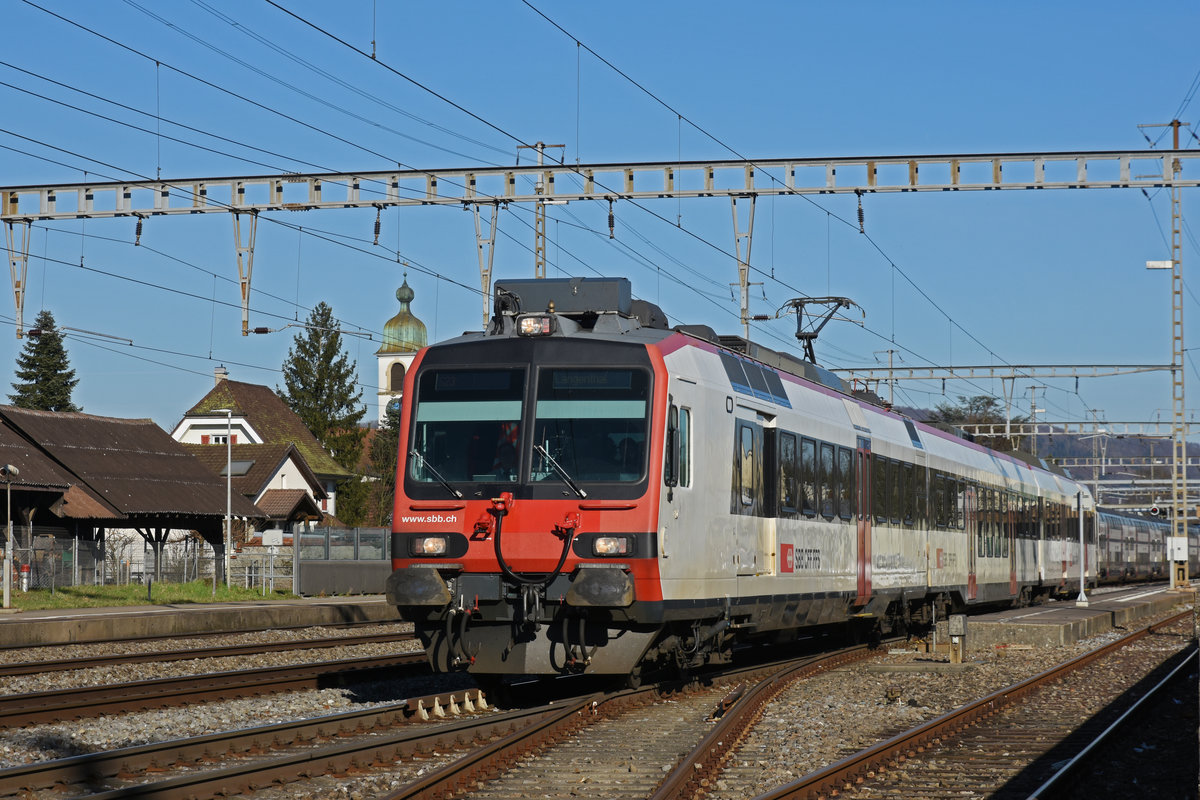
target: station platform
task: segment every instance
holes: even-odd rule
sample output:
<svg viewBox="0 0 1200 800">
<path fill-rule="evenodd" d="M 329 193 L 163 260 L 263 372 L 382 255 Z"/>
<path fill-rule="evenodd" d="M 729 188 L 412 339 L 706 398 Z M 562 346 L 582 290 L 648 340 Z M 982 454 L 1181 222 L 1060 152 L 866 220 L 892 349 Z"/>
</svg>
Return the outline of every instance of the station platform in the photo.
<svg viewBox="0 0 1200 800">
<path fill-rule="evenodd" d="M 387 604 L 382 594 L 355 597 L 309 598 L 202 604 L 147 605 L 104 608 L 62 609 L 31 611 L 0 611 L 0 647 L 79 643 L 115 639 L 197 634 L 362 622 L 394 622 L 400 620 L 396 609 Z"/>
<path fill-rule="evenodd" d="M 966 651 L 1009 645 L 1027 645 L 1037 647 L 1068 645 L 1109 631 L 1134 627 L 1139 620 L 1166 613 L 1177 607 L 1181 610 L 1195 602 L 1195 590 L 1172 590 L 1164 585 L 1131 587 L 1089 594 L 1087 606 L 1078 606 L 1075 599 L 1052 601 L 1039 605 L 969 616 L 967 620 Z M 939 621 L 936 640 L 940 643 L 948 642 L 947 621 Z"/>
</svg>

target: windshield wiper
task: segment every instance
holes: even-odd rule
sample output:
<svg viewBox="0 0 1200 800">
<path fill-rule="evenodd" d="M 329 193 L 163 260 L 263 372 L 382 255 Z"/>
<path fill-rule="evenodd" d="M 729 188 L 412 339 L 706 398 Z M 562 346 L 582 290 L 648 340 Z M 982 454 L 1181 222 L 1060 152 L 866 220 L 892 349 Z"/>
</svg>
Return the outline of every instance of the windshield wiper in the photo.
<svg viewBox="0 0 1200 800">
<path fill-rule="evenodd" d="M 563 467 L 562 468 L 541 444 L 534 444 L 533 449 L 540 455 L 545 458 L 555 473 L 582 499 L 586 499 L 587 493 L 581 488 L 576 483 L 566 471 Z"/>
<path fill-rule="evenodd" d="M 427 461 L 415 448 L 409 450 L 409 454 L 419 460 L 424 469 L 428 471 L 437 481 L 455 497 L 460 499 L 464 496 L 460 491 L 455 488 L 434 468 Z"/>
</svg>

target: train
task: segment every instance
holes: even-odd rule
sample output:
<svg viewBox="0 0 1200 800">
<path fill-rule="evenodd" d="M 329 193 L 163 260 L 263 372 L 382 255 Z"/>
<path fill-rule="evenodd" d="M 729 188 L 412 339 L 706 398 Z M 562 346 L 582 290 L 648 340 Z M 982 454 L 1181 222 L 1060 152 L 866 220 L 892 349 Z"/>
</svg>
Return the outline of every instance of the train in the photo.
<svg viewBox="0 0 1200 800">
<path fill-rule="evenodd" d="M 493 314 L 486 329 L 426 347 L 417 354 L 404 379 L 387 600 L 414 626 L 434 671 L 468 671 L 485 683 L 513 676 L 606 675 L 637 683 L 648 670 L 688 671 L 729 661 L 743 644 L 787 642 L 820 629 L 900 632 L 973 607 L 1030 604 L 1055 593 L 1068 594 L 1085 585 L 1165 576 L 1167 523 L 1098 511 L 1086 486 L 1033 456 L 993 451 L 955 431 L 910 419 L 809 361 L 704 326 L 670 325 L 657 305 L 634 298 L 624 277 L 496 281 Z M 1190 553 L 1195 570 L 1197 532 L 1192 529 Z"/>
</svg>

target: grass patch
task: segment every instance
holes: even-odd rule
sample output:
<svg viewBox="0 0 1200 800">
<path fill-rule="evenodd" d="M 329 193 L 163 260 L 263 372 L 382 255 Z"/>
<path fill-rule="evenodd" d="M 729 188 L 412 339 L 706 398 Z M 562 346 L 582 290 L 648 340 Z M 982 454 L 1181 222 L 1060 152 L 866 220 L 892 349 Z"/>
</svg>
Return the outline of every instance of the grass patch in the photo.
<svg viewBox="0 0 1200 800">
<path fill-rule="evenodd" d="M 296 597 L 289 592 L 277 591 L 263 595 L 262 589 L 247 589 L 234 586 L 227 588 L 219 582 L 214 596 L 212 581 L 195 581 L 188 583 L 155 583 L 150 587 L 140 584 L 65 587 L 54 590 L 42 589 L 23 592 L 14 589 L 10 595 L 12 608 L 24 610 L 61 609 L 147 605 L 152 604 L 194 604 L 231 601 L 251 601 L 269 599 L 282 599 Z"/>
</svg>

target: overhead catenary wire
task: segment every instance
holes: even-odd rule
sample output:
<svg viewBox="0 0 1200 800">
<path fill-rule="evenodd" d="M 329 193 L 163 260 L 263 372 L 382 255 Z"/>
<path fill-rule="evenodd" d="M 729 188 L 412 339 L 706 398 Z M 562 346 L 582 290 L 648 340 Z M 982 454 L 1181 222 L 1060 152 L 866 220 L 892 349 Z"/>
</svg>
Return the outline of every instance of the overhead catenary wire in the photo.
<svg viewBox="0 0 1200 800">
<path fill-rule="evenodd" d="M 441 280 L 449 282 L 469 291 L 480 294 L 481 290 L 458 281 L 426 267 L 412 258 L 409 262 L 419 271 Z M 373 257 L 387 260 L 390 264 L 392 260 L 382 256 L 372 248 L 356 248 L 343 242 L 339 242 L 333 235 L 324 236 L 313 233 L 314 228 L 307 226 L 303 232 L 309 235 L 348 247 Z M 113 169 L 122 170 L 122 168 L 73 151 L 43 142 L 36 142 L 41 145 Z M 259 218 L 288 229 L 299 230 L 301 226 L 276 219 L 264 213 Z M 0 127 L 0 132 L 31 142 L 36 140 Z M 179 190 L 186 192 L 190 197 L 190 190 L 183 190 L 166 182 L 171 191 Z M 135 171 L 127 170 L 127 173 L 148 180 L 147 176 L 140 175 Z M 42 157 L 31 153 L 24 153 L 38 158 Z M 14 150 L 16 149 L 0 145 L 6 149 Z M 65 165 L 77 170 L 77 166 Z M 219 202 L 211 199 L 210 202 Z"/>
<path fill-rule="evenodd" d="M 367 58 L 371 58 L 372 62 L 380 65 L 391 72 L 461 111 L 516 142 L 523 144 L 521 138 L 494 124 L 431 88 L 378 59 L 373 58 L 365 52 L 351 44 L 289 10 L 270 0 L 266 0 L 269 4 L 290 16 L 296 19 L 354 51 Z M 30 0 L 22 0 L 27 4 L 100 37 L 122 48 L 148 59 L 150 56 L 90 29 L 43 8 Z M 664 217 L 640 203 L 633 202 L 635 206 L 664 222 L 684 231 L 688 235 L 729 257 L 735 257 L 731 253 L 695 233 L 679 227 L 676 223 L 672 223 Z M 231 92 L 215 85 L 210 82 L 167 64 L 168 67 L 210 86 L 212 86 L 253 104 L 261 108 L 262 104 Z M 797 288 L 789 286 L 785 283 L 777 281 L 782 286 L 797 294 L 805 294 Z M 288 115 L 280 114 L 286 118 L 307 127 L 314 127 Z M 761 269 L 750 265 L 755 272 L 767 276 Z M 341 141 L 347 141 L 343 138 L 328 133 Z M 843 220 L 839 217 L 840 221 L 850 225 L 848 221 Z M 961 325 L 955 322 L 959 328 L 965 330 Z M 695 125 L 689 119 L 689 125 Z M 779 180 L 772 175 L 772 180 Z M 645 90 L 639 83 L 639 88 Z M 737 152 L 730 147 L 731 152 Z M 825 209 L 814 203 L 819 208 Z M 152 59 L 157 63 L 158 59 Z M 589 48 L 589 52 L 594 52 Z"/>
<path fill-rule="evenodd" d="M 692 127 L 740 159 L 753 163 L 753 159 L 749 159 L 732 146 L 714 135 L 687 117 L 683 113 L 569 32 L 561 25 L 537 8 L 528 0 L 522 0 L 524 5 L 626 80 L 677 117 L 680 122 L 685 121 Z M 908 283 L 915 289 L 954 326 L 994 357 L 1003 360 L 998 354 L 984 344 L 938 304 L 905 273 L 874 239 L 868 235 L 871 244 L 895 271 L 899 271 Z M 857 226 L 805 196 L 805 200 L 849 227 L 856 228 L 860 234 L 867 235 L 864 228 L 860 194 L 859 199 L 859 217 Z M 770 274 L 750 263 L 749 268 L 757 273 L 802 296 L 807 296 L 797 288 L 777 279 L 772 269 Z M 761 170 L 776 183 L 782 185 L 781 181 L 768 170 Z M 670 222 L 656 214 L 663 222 Z M 894 341 L 894 335 L 887 340 Z M 723 248 L 718 248 L 727 255 Z"/>
<path fill-rule="evenodd" d="M 196 35 L 132 0 L 123 0 L 126 4 L 190 40 L 273 82 L 314 102 L 363 123 L 430 148 L 465 158 L 473 157 L 466 154 L 408 134 L 331 102 L 327 99 L 270 73 Z M 271 42 L 242 24 L 234 24 L 230 18 L 198 0 L 191 0 L 195 5 L 279 54 L 348 90 L 416 122 L 429 126 L 442 133 L 499 153 L 505 153 L 501 149 L 426 120 L 345 81 Z"/>
<path fill-rule="evenodd" d="M 33 3 L 28 0 L 22 0 L 32 6 L 41 10 L 45 11 L 51 15 L 77 26 L 86 31 L 107 41 L 132 52 L 140 56 L 149 60 L 153 58 L 152 57 L 140 51 L 115 41 L 110 38 L 103 35 L 98 32 L 74 22 L 61 17 L 61 16 L 45 10 Z M 235 93 L 229 92 L 209 82 L 204 79 L 194 75 L 186 71 L 175 68 L 167 65 L 169 68 L 174 69 L 178 72 L 201 82 L 214 88 L 217 88 L 230 94 L 236 98 L 244 100 L 253 104 L 261 108 L 265 106 L 241 95 Z M 290 115 L 282 115 L 287 119 L 294 122 L 301 122 Z M 338 41 L 353 49 L 357 50 L 357 48 L 353 48 L 353 46 L 346 43 L 339 39 Z M 340 141 L 347 141 L 339 137 L 335 136 L 332 134 L 326 134 L 332 136 Z M 439 96 L 436 92 L 433 92 L 434 95 L 442 99 L 440 94 Z M 416 168 L 410 167 L 409 168 L 419 172 L 420 170 Z M 161 62 L 155 60 L 156 66 Z M 388 67 L 391 71 L 395 72 L 397 71 L 389 67 Z M 452 105 L 456 105 L 451 101 L 446 101 L 451 103 Z M 407 76 L 403 76 L 407 79 L 411 81 L 412 79 L 407 78 Z M 401 163 L 400 166 L 406 166 Z M 517 139 L 514 135 L 512 138 Z M 376 153 L 377 156 L 381 154 Z M 103 162 L 96 162 L 99 163 L 105 163 Z M 325 35 L 331 35 L 330 33 Z M 363 51 L 357 51 L 361 53 Z M 306 125 L 306 123 L 300 123 Z M 312 127 L 311 125 L 306 127 Z M 326 132 L 322 130 L 322 132 L 328 133 Z M 368 151 L 369 152 L 375 152 L 373 151 Z M 54 162 L 57 163 L 62 163 L 60 162 Z M 297 16 L 293 14 L 292 16 Z M 416 85 L 420 85 L 419 83 Z M 508 135 L 512 136 L 511 134 Z"/>
<path fill-rule="evenodd" d="M 955 322 L 951 317 L 951 320 L 952 324 L 956 324 L 957 325 L 957 323 L 955 323 Z M 958 326 L 961 330 L 962 329 L 961 326 Z M 655 245 L 650 245 L 653 246 L 657 246 Z M 939 310 L 940 311 L 941 311 L 940 307 Z M 944 311 L 941 313 L 945 313 Z M 906 278 L 907 280 L 907 275 Z M 936 303 L 935 306 L 936 308 Z M 783 285 L 782 283 L 781 285 Z M 890 261 L 889 262 L 890 264 Z M 911 280 L 910 281 L 911 283 Z M 965 333 L 965 330 L 964 331 Z"/>
<path fill-rule="evenodd" d="M 45 8 L 29 0 L 20 1 L 47 14 L 130 53 L 161 66 L 210 88 L 319 134 L 366 153 L 383 159 L 389 163 L 396 163 L 399 167 L 421 172 L 419 168 L 413 167 L 386 154 L 370 149 L 362 144 L 330 132 L 320 126 L 312 124 L 222 86 L 127 45 L 95 30 Z"/>
</svg>

